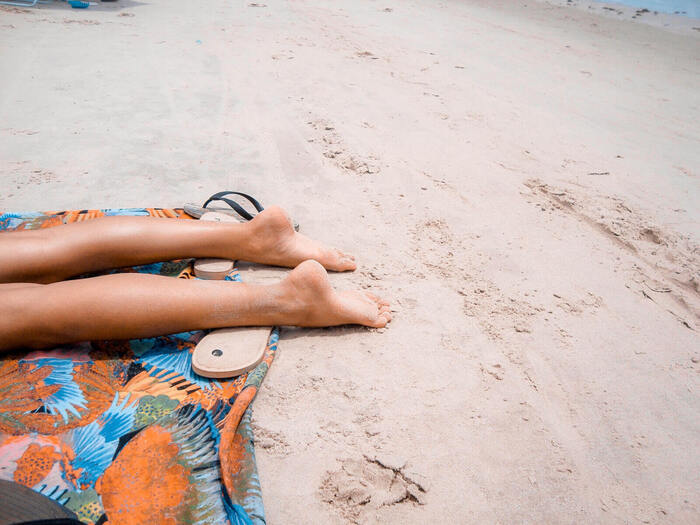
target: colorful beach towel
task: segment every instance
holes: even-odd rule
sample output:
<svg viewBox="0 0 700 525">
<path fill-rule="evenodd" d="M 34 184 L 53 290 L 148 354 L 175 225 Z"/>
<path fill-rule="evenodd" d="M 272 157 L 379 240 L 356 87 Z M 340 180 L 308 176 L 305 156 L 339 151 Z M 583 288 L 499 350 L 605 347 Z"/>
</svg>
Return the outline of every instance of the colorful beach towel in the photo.
<svg viewBox="0 0 700 525">
<path fill-rule="evenodd" d="M 189 332 L 160 337 L 125 341 L 97 341 L 63 346 L 50 350 L 0 355 L 0 478 L 17 482 L 49 497 L 71 509 L 86 524 L 138 524 L 248 524 L 265 522 L 260 488 L 255 463 L 251 425 L 251 403 L 276 353 L 278 334 L 273 330 L 263 361 L 254 370 L 231 380 L 212 380 L 196 375 L 191 369 L 192 351 L 204 332 Z M 0 231 L 44 228 L 111 215 L 143 215 L 183 220 L 188 218 L 180 209 L 142 209 L 90 210 L 0 215 Z M 118 270 L 156 274 L 192 280 L 192 260 L 160 263 Z M 227 280 L 240 280 L 235 268 Z"/>
</svg>

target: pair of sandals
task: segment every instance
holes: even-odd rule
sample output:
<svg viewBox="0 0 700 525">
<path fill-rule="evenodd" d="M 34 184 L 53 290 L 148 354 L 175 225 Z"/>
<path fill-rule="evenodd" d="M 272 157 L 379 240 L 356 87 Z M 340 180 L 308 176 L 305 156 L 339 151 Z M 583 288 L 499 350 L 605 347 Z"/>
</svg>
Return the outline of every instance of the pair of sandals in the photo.
<svg viewBox="0 0 700 525">
<path fill-rule="evenodd" d="M 199 375 L 211 378 L 225 378 L 237 376 L 255 368 L 263 359 L 272 327 L 237 327 L 218 329 L 209 332 L 195 347 L 192 358 L 192 368 Z M 184 206 L 185 213 L 200 220 L 222 222 L 242 222 L 252 220 L 255 215 L 247 210 L 237 201 L 228 197 L 233 195 L 243 197 L 254 207 L 257 214 L 265 209 L 255 198 L 241 192 L 223 191 L 213 195 L 200 207 L 189 203 Z M 197 278 L 212 280 L 224 280 L 235 267 L 236 261 L 206 258 L 194 260 L 194 274 Z M 246 276 L 246 281 L 258 284 L 265 279 L 265 272 L 253 271 L 239 267 L 238 272 Z M 229 208 L 215 207 L 207 207 L 212 203 L 225 203 Z M 299 227 L 295 222 L 294 227 L 297 231 Z"/>
</svg>

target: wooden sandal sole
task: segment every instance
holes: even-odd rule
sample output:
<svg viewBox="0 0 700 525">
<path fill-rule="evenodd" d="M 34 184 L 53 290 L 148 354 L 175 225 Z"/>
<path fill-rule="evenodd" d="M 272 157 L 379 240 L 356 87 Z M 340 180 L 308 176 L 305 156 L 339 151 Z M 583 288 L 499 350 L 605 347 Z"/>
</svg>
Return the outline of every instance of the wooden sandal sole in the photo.
<svg viewBox="0 0 700 525">
<path fill-rule="evenodd" d="M 270 335 L 272 327 L 234 327 L 214 330 L 208 333 L 195 347 L 192 358 L 192 368 L 199 375 L 210 378 L 226 378 L 238 376 L 253 369 L 262 361 Z M 234 261 L 223 259 L 197 259 L 194 264 L 194 272 L 196 277 L 204 279 L 223 280 L 235 266 Z M 236 218 L 229 215 L 215 212 L 206 212 L 201 216 L 200 220 L 223 222 L 238 222 Z M 257 284 L 260 279 L 252 279 Z M 252 276 L 259 272 L 250 272 Z"/>
</svg>

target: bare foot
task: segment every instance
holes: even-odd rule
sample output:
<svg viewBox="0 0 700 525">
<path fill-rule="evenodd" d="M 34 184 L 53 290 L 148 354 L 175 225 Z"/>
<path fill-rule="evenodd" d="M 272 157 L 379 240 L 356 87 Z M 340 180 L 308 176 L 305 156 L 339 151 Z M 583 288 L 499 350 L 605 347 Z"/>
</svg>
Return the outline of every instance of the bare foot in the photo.
<svg viewBox="0 0 700 525">
<path fill-rule="evenodd" d="M 322 327 L 349 324 L 358 324 L 377 328 L 384 327 L 391 319 L 389 303 L 367 292 L 349 291 L 335 292 L 331 286 L 326 272 L 319 262 L 308 260 L 299 265 L 278 285 L 281 289 L 283 300 L 292 306 L 288 309 L 289 319 L 285 320 L 284 324 L 309 327 Z"/>
<path fill-rule="evenodd" d="M 295 231 L 288 216 L 282 208 L 275 206 L 270 206 L 256 216 L 249 224 L 254 230 L 252 237 L 252 260 L 265 264 L 288 267 L 295 267 L 305 260 L 314 259 L 327 269 L 335 271 L 351 271 L 356 269 L 355 258 L 334 248 L 330 248 Z"/>
</svg>

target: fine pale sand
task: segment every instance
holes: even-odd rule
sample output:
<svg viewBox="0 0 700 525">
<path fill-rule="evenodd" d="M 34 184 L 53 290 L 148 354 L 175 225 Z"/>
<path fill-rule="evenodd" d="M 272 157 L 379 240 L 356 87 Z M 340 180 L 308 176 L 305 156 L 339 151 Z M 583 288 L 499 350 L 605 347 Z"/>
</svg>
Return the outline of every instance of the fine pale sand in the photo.
<svg viewBox="0 0 700 525">
<path fill-rule="evenodd" d="M 216 190 L 239 189 L 288 208 L 306 233 L 359 255 L 359 271 L 330 277 L 337 287 L 364 287 L 393 300 L 396 312 L 389 329 L 284 330 L 279 354 L 255 403 L 256 450 L 269 523 L 700 523 L 700 291 L 698 240 L 700 152 L 700 21 L 574 2 L 339 0 L 335 2 L 265 0 L 121 1 L 78 11 L 57 3 L 37 9 L 0 8 L 0 211 L 93 207 L 174 206 L 201 201 Z"/>
</svg>

